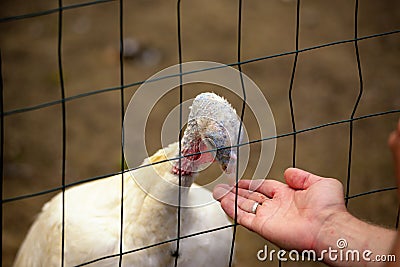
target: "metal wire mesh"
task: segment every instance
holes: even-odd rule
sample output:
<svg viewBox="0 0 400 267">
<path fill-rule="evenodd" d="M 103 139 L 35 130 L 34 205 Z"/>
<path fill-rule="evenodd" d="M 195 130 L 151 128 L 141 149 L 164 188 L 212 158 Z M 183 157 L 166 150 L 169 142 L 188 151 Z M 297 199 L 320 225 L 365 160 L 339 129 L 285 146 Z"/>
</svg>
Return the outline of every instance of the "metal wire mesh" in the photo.
<svg viewBox="0 0 400 267">
<path fill-rule="evenodd" d="M 289 55 L 293 55 L 294 59 L 288 92 L 288 97 L 292 127 L 292 131 L 274 136 L 266 136 L 259 139 L 235 144 L 227 148 L 236 148 L 238 156 L 240 147 L 290 136 L 293 140 L 292 151 L 292 165 L 296 167 L 297 136 L 302 133 L 314 131 L 323 128 L 341 124 L 348 125 L 349 135 L 348 159 L 345 198 L 346 206 L 349 200 L 362 196 L 396 189 L 396 187 L 389 187 L 350 195 L 350 187 L 354 131 L 354 122 L 374 117 L 384 116 L 400 112 L 400 108 L 361 116 L 355 116 L 360 100 L 363 95 L 363 75 L 360 59 L 360 54 L 358 45 L 360 41 L 391 35 L 400 34 L 400 29 L 371 35 L 359 36 L 358 31 L 359 1 L 355 0 L 354 13 L 354 35 L 352 39 L 337 41 L 305 48 L 299 49 L 300 23 L 300 11 L 301 1 L 297 0 L 296 7 L 295 50 L 282 53 L 259 57 L 246 60 L 241 60 L 242 38 L 242 0 L 238 0 L 237 41 L 237 61 L 226 65 L 237 67 L 242 75 L 242 66 L 251 63 Z M 334 121 L 307 128 L 301 129 L 296 128 L 296 116 L 293 98 L 294 84 L 299 54 L 309 51 L 338 45 L 347 43 L 354 44 L 354 51 L 357 63 L 358 78 L 359 82 L 358 94 L 351 113 L 348 119 Z M 62 111 L 60 120 L 62 124 L 62 153 L 61 186 L 33 193 L 8 198 L 4 198 L 2 189 L 2 205 L 13 202 L 61 191 L 63 196 L 62 201 L 62 254 L 60 265 L 64 267 L 64 260 L 65 190 L 73 186 L 106 178 L 118 174 L 122 175 L 121 184 L 122 196 L 124 191 L 123 175 L 127 172 L 169 161 L 164 160 L 128 169 L 124 169 L 124 153 L 121 145 L 121 171 L 88 178 L 77 182 L 67 183 L 65 178 L 67 141 L 66 137 L 67 121 L 66 103 L 83 98 L 112 91 L 120 91 L 121 123 L 122 128 L 125 108 L 124 103 L 124 90 L 142 84 L 146 81 L 138 81 L 127 85 L 124 80 L 124 29 L 123 25 L 124 13 L 123 0 L 119 0 L 119 37 L 120 49 L 119 60 L 120 86 L 104 88 L 84 93 L 66 97 L 65 92 L 62 49 L 63 41 L 63 11 L 101 4 L 108 2 L 113 2 L 117 0 L 100 0 L 64 6 L 62 0 L 58 0 L 58 8 L 46 10 L 39 12 L 0 18 L 0 23 L 32 18 L 52 14 L 58 14 L 58 71 L 60 91 L 60 99 L 39 104 L 11 110 L 4 110 L 4 103 L 3 94 L 4 90 L 2 73 L 3 69 L 0 52 L 0 74 L 1 132 L 1 175 L 3 180 L 4 148 L 4 121 L 6 117 L 16 114 L 22 114 L 51 106 L 60 105 Z M 181 225 L 181 207 L 178 205 L 177 236 L 169 240 L 128 251 L 123 251 L 122 241 L 123 237 L 123 198 L 121 195 L 121 225 L 119 254 L 109 255 L 78 265 L 83 266 L 111 258 L 119 257 L 119 266 L 122 266 L 122 259 L 124 255 L 162 245 L 167 243 L 176 242 L 176 249 L 175 266 L 178 265 L 179 246 L 180 240 L 232 227 L 233 232 L 229 265 L 233 265 L 233 255 L 237 225 L 237 216 L 235 216 L 233 224 L 188 235 L 182 236 L 180 231 Z M 177 0 L 177 5 L 178 63 L 182 65 L 183 61 L 181 7 L 181 1 Z M 192 72 L 183 72 L 181 67 L 179 75 L 180 79 L 179 97 L 180 107 L 180 129 L 182 129 L 182 112 L 183 92 L 182 77 Z M 239 111 L 242 121 L 245 113 L 246 99 L 246 89 L 241 75 L 243 95 L 242 109 Z M 178 160 L 180 165 L 182 156 L 180 153 L 179 156 L 169 160 Z M 152 81 L 169 78 L 173 75 L 159 78 Z M 236 182 L 240 178 L 236 169 Z M 239 129 L 239 137 L 242 130 L 242 123 Z M 207 71 L 212 69 L 203 69 L 199 71 Z M 181 177 L 179 177 L 179 184 L 181 187 Z M 187 155 L 192 156 L 202 152 Z M 234 213 L 237 214 L 237 204 Z M 179 190 L 179 204 L 181 196 Z M 201 153 L 214 151 L 210 150 Z"/>
</svg>

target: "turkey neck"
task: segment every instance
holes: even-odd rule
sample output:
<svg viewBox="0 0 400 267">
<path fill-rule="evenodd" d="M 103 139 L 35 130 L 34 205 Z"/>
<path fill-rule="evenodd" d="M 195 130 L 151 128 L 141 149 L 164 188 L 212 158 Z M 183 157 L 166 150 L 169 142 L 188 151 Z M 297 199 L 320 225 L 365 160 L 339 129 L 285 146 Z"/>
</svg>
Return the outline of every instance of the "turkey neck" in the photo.
<svg viewBox="0 0 400 267">
<path fill-rule="evenodd" d="M 176 238 L 179 188 L 179 176 L 175 174 L 171 173 L 172 162 L 167 161 L 162 163 L 138 169 L 131 173 L 140 186 L 136 190 L 133 194 L 127 193 L 125 206 L 127 210 L 126 218 L 128 227 L 135 225 L 141 225 L 146 226 L 141 229 L 136 231 L 140 236 L 139 240 L 143 241 L 142 245 L 146 245 L 171 239 Z M 181 196 L 181 203 L 187 203 L 187 198 L 191 184 L 193 184 L 194 176 L 181 176 L 182 182 L 180 183 L 186 186 L 180 186 Z M 131 197 L 137 199 L 139 193 L 141 201 L 140 208 L 136 210 L 137 214 L 130 214 L 129 205 Z M 144 162 L 144 164 L 153 163 L 165 160 L 167 158 L 164 153 L 168 154 L 168 150 L 163 153 L 157 153 Z M 135 218 L 135 223 L 129 222 L 130 218 Z M 132 180 L 127 183 L 134 184 Z M 181 210 L 186 214 L 186 209 Z M 170 246 L 174 243 L 168 243 Z M 166 203 L 173 203 L 174 205 Z"/>
</svg>

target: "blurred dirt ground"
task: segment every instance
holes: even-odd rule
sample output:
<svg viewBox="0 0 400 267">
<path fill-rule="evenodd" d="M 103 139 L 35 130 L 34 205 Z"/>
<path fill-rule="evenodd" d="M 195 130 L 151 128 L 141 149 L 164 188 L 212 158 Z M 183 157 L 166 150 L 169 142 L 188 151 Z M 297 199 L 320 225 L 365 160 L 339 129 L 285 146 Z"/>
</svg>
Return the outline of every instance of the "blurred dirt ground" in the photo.
<svg viewBox="0 0 400 267">
<path fill-rule="evenodd" d="M 4 111 L 8 111 L 60 99 L 60 90 L 57 60 L 57 36 L 58 14 L 54 14 L 0 23 L 0 41 L 4 82 Z M 63 11 L 63 26 L 62 55 L 66 94 L 70 96 L 119 85 L 119 10 L 118 1 Z M 62 126 L 60 104 L 41 109 L 5 116 L 5 135 L 3 197 L 8 198 L 61 186 L 61 173 Z M 359 82 L 354 44 L 347 43 L 304 52 L 299 55 L 293 91 L 296 127 L 302 129 L 325 123 L 346 119 L 350 117 L 359 89 Z M 67 183 L 117 171 L 120 167 L 120 92 L 117 90 L 81 98 L 67 102 L 67 156 L 66 167 Z M 176 1 L 165 0 L 124 1 L 124 34 L 128 51 L 124 71 L 126 84 L 144 80 L 160 70 L 178 62 L 176 14 Z M 237 62 L 237 31 L 238 1 L 219 0 L 215 1 L 182 1 L 182 43 L 183 61 L 202 60 L 230 63 Z M 400 108 L 400 34 L 394 34 L 359 42 L 364 91 L 355 116 L 359 116 Z M 289 0 L 243 1 L 242 56 L 244 60 L 295 50 L 296 2 Z M 387 147 L 387 137 L 400 117 L 399 113 L 361 120 L 354 123 L 354 141 L 351 174 L 350 195 L 395 185 L 391 156 Z M 340 124 L 298 134 L 296 165 L 324 176 L 334 177 L 346 182 L 349 140 L 349 124 Z M 346 39 L 352 39 L 354 35 L 354 1 L 343 0 L 335 1 L 302 0 L 301 4 L 300 25 L 300 49 Z M 243 65 L 242 69 L 261 89 L 272 109 L 278 134 L 292 132 L 288 96 L 289 85 L 293 64 L 293 54 Z M 10 266 L 18 248 L 41 206 L 56 193 L 3 204 L 3 235 L 2 266 Z M 359 6 L 359 22 L 358 35 L 362 36 L 400 29 L 400 1 L 361 0 Z M 389 227 L 395 226 L 398 203 L 395 190 L 349 200 L 349 208 L 353 214 L 370 222 Z M 269 243 L 239 226 L 237 241 L 236 266 L 277 266 L 276 262 L 258 262 L 256 252 Z M 0 4 L 0 16 L 5 17 L 56 8 L 58 1 L 43 1 L 3 0 Z M 268 177 L 281 180 L 283 171 L 292 164 L 292 137 L 278 138 L 275 159 Z M 157 105 L 159 113 L 152 116 L 149 126 L 160 125 L 167 114 L 180 101 L 176 89 Z M 227 97 L 240 110 L 240 102 L 221 89 L 205 86 L 201 89 L 185 88 L 185 99 L 189 99 L 199 92 L 213 90 Z M 151 154 L 158 148 L 160 132 L 150 130 L 145 137 Z M 125 107 L 138 86 L 136 86 L 125 89 Z M 244 123 L 250 133 L 257 128 L 249 116 Z M 309 262 L 301 263 L 287 262 L 283 266 L 310 266 Z M 80 1 L 63 1 L 66 6 Z M 257 153 L 253 153 L 250 160 L 257 160 Z"/>
</svg>

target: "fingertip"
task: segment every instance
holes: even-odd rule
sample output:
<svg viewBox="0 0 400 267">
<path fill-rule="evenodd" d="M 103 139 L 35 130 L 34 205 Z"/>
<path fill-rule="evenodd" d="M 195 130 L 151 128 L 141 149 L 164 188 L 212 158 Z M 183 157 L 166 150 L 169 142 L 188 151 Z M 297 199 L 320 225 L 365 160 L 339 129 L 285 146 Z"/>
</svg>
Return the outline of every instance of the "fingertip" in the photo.
<svg viewBox="0 0 400 267">
<path fill-rule="evenodd" d="M 285 170 L 284 175 L 285 180 L 288 184 L 292 182 L 293 182 L 293 180 L 300 177 L 309 176 L 310 174 L 310 173 L 304 170 L 298 168 L 290 167 Z"/>
<path fill-rule="evenodd" d="M 284 171 L 284 177 L 286 178 L 288 176 L 292 175 L 293 172 L 297 172 L 295 171 L 299 169 L 292 167 L 290 167 L 288 168 Z"/>
<path fill-rule="evenodd" d="M 284 176 L 285 180 L 287 184 L 291 187 L 295 189 L 307 189 L 308 187 L 321 179 L 322 178 L 311 173 L 301 169 L 295 168 L 289 168 L 285 171 Z"/>
</svg>

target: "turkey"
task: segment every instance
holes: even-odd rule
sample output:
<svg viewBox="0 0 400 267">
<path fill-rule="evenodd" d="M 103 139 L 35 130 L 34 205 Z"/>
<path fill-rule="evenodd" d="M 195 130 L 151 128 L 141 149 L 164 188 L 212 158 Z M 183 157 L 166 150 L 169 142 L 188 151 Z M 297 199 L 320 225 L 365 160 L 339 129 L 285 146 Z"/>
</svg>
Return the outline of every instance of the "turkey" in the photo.
<svg viewBox="0 0 400 267">
<path fill-rule="evenodd" d="M 123 247 L 124 252 L 129 251 L 176 238 L 177 234 L 177 219 L 178 207 L 159 200 L 160 196 L 164 200 L 176 201 L 179 191 L 179 173 L 181 173 L 181 203 L 191 203 L 198 195 L 190 194 L 195 189 L 201 196 L 212 199 L 212 192 L 195 184 L 194 180 L 200 170 L 214 161 L 218 162 L 226 173 L 233 173 L 236 165 L 236 153 L 234 149 L 226 148 L 237 142 L 240 122 L 235 111 L 225 99 L 213 93 L 202 93 L 195 98 L 191 107 L 188 123 L 181 141 L 181 154 L 186 157 L 176 160 L 179 155 L 179 146 L 177 142 L 161 149 L 152 156 L 144 160 L 145 167 L 124 173 Z M 120 246 L 121 196 L 121 174 L 104 179 L 90 182 L 65 190 L 65 241 L 64 262 L 65 266 L 75 266 L 109 255 L 116 256 L 93 262 L 86 266 L 118 266 Z M 174 266 L 175 257 L 178 257 L 178 266 L 228 266 L 232 236 L 232 228 L 228 227 L 221 230 L 186 238 L 180 240 L 179 253 L 176 253 L 176 241 L 169 242 L 123 255 L 122 266 Z M 14 263 L 14 267 L 45 266 L 60 266 L 61 262 L 62 197 L 61 192 L 45 204 L 29 231 L 18 252 Z M 216 201 L 210 204 L 196 207 L 181 206 L 181 236 L 232 224 Z M 216 152 L 198 153 L 217 148 Z M 152 164 L 161 161 L 162 163 Z"/>
</svg>

